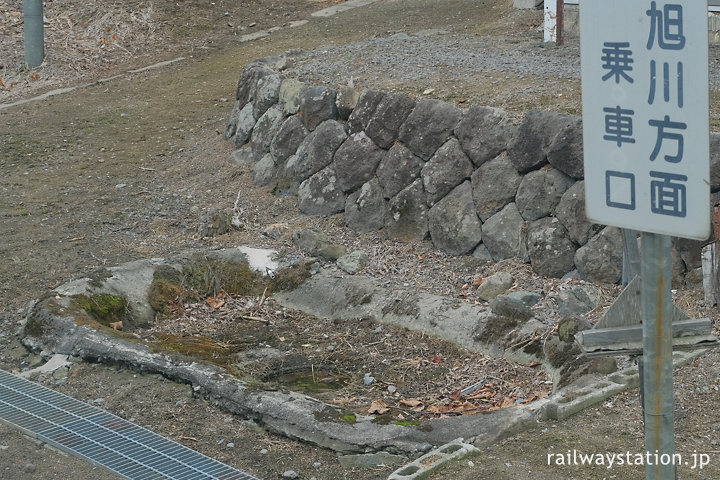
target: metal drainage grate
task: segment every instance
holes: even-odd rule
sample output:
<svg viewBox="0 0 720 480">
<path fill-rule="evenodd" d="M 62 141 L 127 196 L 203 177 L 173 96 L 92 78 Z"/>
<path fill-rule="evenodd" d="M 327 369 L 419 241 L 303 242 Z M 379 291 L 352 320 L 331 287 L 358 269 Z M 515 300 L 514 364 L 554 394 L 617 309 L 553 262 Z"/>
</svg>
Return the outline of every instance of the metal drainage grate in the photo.
<svg viewBox="0 0 720 480">
<path fill-rule="evenodd" d="M 131 480 L 258 480 L 257 478 L 206 456 L 107 412 L 4 371 L 0 369 L 0 420 L 17 427 L 33 437 L 74 455 L 78 456 Z"/>
</svg>

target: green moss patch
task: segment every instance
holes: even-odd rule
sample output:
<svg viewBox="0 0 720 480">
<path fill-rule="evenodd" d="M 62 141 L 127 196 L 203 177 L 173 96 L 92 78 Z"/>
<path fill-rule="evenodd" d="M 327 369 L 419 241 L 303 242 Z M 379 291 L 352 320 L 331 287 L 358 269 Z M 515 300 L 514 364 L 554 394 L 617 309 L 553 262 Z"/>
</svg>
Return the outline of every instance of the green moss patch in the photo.
<svg viewBox="0 0 720 480">
<path fill-rule="evenodd" d="M 72 301 L 99 323 L 104 326 L 109 327 L 111 323 L 122 322 L 129 319 L 129 307 L 126 298 L 109 294 L 93 294 L 91 295 L 75 295 L 71 297 Z"/>
</svg>

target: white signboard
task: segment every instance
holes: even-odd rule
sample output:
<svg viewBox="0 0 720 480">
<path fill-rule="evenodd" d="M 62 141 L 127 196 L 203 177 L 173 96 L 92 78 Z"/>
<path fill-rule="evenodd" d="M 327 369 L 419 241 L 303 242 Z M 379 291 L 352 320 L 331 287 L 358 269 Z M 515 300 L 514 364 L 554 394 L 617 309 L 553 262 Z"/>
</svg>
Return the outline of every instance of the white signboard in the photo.
<svg viewBox="0 0 720 480">
<path fill-rule="evenodd" d="M 584 161 L 587 217 L 593 222 L 642 231 L 705 240 L 710 234 L 709 194 L 708 53 L 707 2 L 695 0 L 593 0 L 580 2 Z"/>
</svg>

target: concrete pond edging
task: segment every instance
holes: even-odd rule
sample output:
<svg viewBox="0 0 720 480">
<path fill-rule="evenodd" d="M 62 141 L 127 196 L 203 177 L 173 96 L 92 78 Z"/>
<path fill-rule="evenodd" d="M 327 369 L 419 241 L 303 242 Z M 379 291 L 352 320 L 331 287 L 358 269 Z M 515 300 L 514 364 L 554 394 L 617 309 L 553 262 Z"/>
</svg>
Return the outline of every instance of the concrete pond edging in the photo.
<svg viewBox="0 0 720 480">
<path fill-rule="evenodd" d="M 51 294 L 32 303 L 23 325 L 23 345 L 48 357 L 55 355 L 71 355 L 94 361 L 122 364 L 144 372 L 157 373 L 205 393 L 214 403 L 228 411 L 259 422 L 270 431 L 336 451 L 342 455 L 387 452 L 409 460 L 444 448 L 461 437 L 477 447 L 490 444 L 501 438 L 523 430 L 540 419 L 563 419 L 624 390 L 638 386 L 637 366 L 603 376 L 595 374 L 581 376 L 548 397 L 526 404 L 473 415 L 426 420 L 421 427 L 375 424 L 369 415 L 355 414 L 356 420 L 352 425 L 338 420 L 343 414 L 342 410 L 301 393 L 289 391 L 256 391 L 221 368 L 181 359 L 169 354 L 152 352 L 146 345 L 103 332 L 78 319 L 84 315 L 71 300 L 77 294 L 112 294 L 124 298 L 133 319 L 126 319 L 129 325 L 146 324 L 148 290 L 155 271 L 160 268 L 180 268 L 191 256 L 172 259 L 151 259 L 132 262 L 109 269 L 101 275 L 74 281 L 59 287 Z M 391 323 L 450 340 L 472 350 L 503 356 L 514 354 L 498 348 L 492 349 L 473 340 L 468 320 L 482 317 L 487 307 L 466 304 L 456 305 L 457 300 L 428 294 L 415 295 L 410 315 L 390 311 L 382 312 L 382 306 L 401 298 L 409 298 L 407 289 L 388 289 L 386 285 L 366 276 L 347 276 L 340 278 L 330 272 L 322 271 L 292 290 L 275 295 L 275 299 L 282 305 L 315 315 L 342 316 L 372 315 L 381 323 Z M 247 256 L 237 248 L 203 253 L 208 258 L 220 258 L 240 263 L 247 262 Z M 702 351 L 675 353 L 675 365 L 689 363 Z M 348 291 L 357 296 L 359 291 L 364 300 L 353 306 L 344 302 Z M 529 363 L 531 356 L 515 355 L 518 360 Z M 394 478 L 416 478 L 401 475 L 396 472 Z M 263 271 L 264 265 L 254 265 L 255 270 Z M 279 270 L 288 267 L 281 259 Z M 438 455 L 449 460 L 455 455 Z M 328 293 L 330 283 L 336 291 Z M 327 300 L 319 303 L 312 300 L 320 298 Z"/>
</svg>

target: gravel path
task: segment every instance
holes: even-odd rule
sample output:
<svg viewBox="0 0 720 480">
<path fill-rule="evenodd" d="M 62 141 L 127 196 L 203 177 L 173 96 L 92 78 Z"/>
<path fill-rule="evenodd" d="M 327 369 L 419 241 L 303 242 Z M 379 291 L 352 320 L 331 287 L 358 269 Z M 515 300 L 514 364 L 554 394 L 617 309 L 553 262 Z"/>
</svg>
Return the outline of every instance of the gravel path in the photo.
<svg viewBox="0 0 720 480">
<path fill-rule="evenodd" d="M 287 73 L 313 84 L 333 83 L 345 84 L 352 80 L 380 78 L 386 80 L 421 81 L 428 78 L 444 78 L 448 80 L 461 80 L 473 75 L 495 72 L 517 75 L 545 75 L 568 80 L 580 80 L 580 56 L 579 39 L 569 39 L 562 47 L 545 46 L 535 41 L 513 42 L 492 41 L 485 37 L 462 35 L 441 30 L 424 30 L 409 34 L 403 32 L 384 37 L 378 37 L 339 46 L 330 46 L 299 54 L 296 58 L 297 62 Z M 713 88 L 720 87 L 720 46 L 711 46 L 709 55 L 710 83 Z"/>
</svg>

